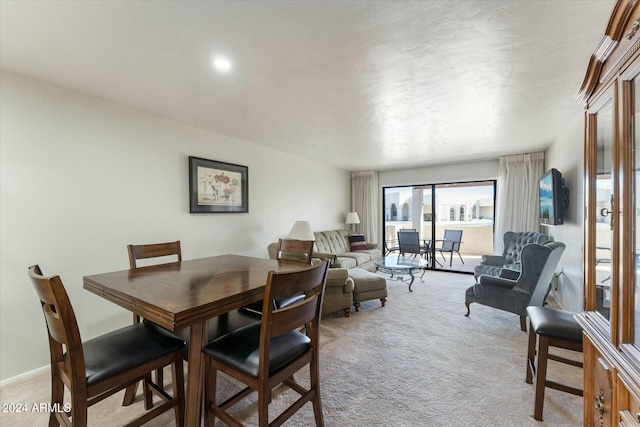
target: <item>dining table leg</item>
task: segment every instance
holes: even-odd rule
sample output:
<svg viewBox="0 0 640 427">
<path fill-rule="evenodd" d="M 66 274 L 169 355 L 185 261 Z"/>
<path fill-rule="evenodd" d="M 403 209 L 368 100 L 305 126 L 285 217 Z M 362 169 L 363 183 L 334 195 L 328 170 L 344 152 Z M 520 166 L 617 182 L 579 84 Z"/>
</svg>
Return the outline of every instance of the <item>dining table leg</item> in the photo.
<svg viewBox="0 0 640 427">
<path fill-rule="evenodd" d="M 190 336 L 188 356 L 188 365 L 185 410 L 185 426 L 190 427 L 199 427 L 201 424 L 201 411 L 203 398 L 204 360 L 201 349 L 205 344 L 207 333 L 207 321 L 192 325 L 190 329 Z"/>
</svg>

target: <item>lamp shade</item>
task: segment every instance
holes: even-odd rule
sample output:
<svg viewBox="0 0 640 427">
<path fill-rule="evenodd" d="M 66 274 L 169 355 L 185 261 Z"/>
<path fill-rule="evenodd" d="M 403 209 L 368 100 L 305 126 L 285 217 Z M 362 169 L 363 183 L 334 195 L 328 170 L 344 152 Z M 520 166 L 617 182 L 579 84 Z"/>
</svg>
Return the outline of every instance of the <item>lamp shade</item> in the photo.
<svg viewBox="0 0 640 427">
<path fill-rule="evenodd" d="M 287 239 L 296 240 L 310 241 L 314 241 L 315 239 L 310 223 L 307 221 L 296 221 L 287 236 Z"/>
<path fill-rule="evenodd" d="M 347 215 L 345 223 L 348 224 L 359 224 L 360 222 L 359 217 L 357 212 L 349 212 Z"/>
</svg>

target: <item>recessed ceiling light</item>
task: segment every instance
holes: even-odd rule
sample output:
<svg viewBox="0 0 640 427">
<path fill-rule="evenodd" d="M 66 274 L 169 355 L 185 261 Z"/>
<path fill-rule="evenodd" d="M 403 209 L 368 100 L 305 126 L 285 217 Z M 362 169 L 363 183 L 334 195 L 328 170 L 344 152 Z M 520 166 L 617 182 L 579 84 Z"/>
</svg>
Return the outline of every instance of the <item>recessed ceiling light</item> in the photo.
<svg viewBox="0 0 640 427">
<path fill-rule="evenodd" d="M 226 72 L 230 70 L 232 66 L 231 62 L 227 59 L 222 57 L 216 57 L 213 62 L 214 67 L 219 71 Z"/>
</svg>

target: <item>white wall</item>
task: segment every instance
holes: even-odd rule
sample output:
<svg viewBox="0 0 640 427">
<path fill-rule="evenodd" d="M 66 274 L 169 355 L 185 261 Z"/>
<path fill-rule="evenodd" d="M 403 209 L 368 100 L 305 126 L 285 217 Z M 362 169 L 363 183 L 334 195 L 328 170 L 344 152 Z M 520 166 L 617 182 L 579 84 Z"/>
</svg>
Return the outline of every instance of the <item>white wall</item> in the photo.
<svg viewBox="0 0 640 427">
<path fill-rule="evenodd" d="M 584 154 L 584 115 L 580 113 L 551 146 L 546 152 L 545 161 L 546 170 L 554 167 L 562 173 L 566 186 L 570 191 L 569 207 L 565 214 L 563 225 L 552 227 L 541 227 L 544 231 L 553 236 L 554 240 L 566 243 L 566 248 L 562 256 L 558 269 L 563 271 L 558 280 L 557 289 L 552 291 L 556 299 L 564 309 L 577 312 L 582 311 L 583 305 L 583 279 L 584 219 L 583 212 L 584 200 L 583 196 L 584 188 L 584 168 L 583 164 Z"/>
<path fill-rule="evenodd" d="M 82 276 L 128 268 L 126 244 L 181 240 L 184 259 L 228 253 L 267 257 L 267 244 L 287 234 L 295 220 L 309 220 L 315 230 L 343 228 L 344 215 L 350 208 L 350 176 L 347 172 L 176 122 L 3 70 L 1 75 L 0 110 L 0 343 L 0 379 L 4 379 L 47 365 L 49 357 L 43 316 L 34 290 L 27 276 L 27 267 L 38 262 L 45 274 L 61 274 L 76 311 L 83 340 L 131 322 L 130 313 L 82 289 Z M 249 166 L 249 214 L 188 214 L 188 155 Z"/>
<path fill-rule="evenodd" d="M 493 180 L 498 178 L 499 159 L 491 159 L 472 162 L 456 163 L 428 166 L 417 168 L 383 171 L 379 171 L 379 183 L 380 187 L 425 184 L 430 184 L 471 181 L 488 180 Z"/>
</svg>

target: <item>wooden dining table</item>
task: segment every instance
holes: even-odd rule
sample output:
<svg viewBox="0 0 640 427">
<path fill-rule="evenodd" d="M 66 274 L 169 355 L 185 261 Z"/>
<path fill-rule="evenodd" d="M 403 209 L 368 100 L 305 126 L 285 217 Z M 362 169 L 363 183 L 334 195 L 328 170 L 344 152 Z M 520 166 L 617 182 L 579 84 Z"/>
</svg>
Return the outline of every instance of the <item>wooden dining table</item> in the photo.
<svg viewBox="0 0 640 427">
<path fill-rule="evenodd" d="M 208 320 L 251 303 L 263 299 L 268 271 L 284 272 L 297 270 L 301 268 L 299 263 L 227 254 L 223 255 L 140 268 L 86 276 L 83 278 L 84 288 L 152 322 L 172 331 L 190 327 L 188 347 L 188 366 L 186 392 L 185 426 L 200 426 L 204 370 L 204 358 L 200 349 L 206 344 Z"/>
</svg>

